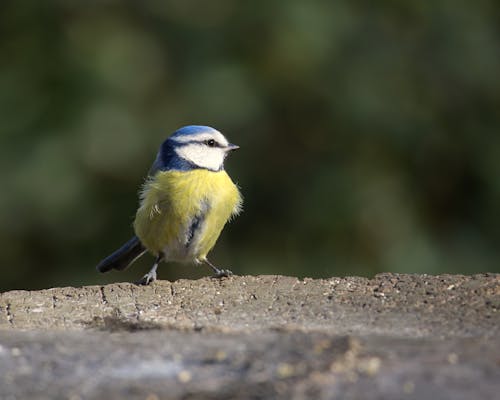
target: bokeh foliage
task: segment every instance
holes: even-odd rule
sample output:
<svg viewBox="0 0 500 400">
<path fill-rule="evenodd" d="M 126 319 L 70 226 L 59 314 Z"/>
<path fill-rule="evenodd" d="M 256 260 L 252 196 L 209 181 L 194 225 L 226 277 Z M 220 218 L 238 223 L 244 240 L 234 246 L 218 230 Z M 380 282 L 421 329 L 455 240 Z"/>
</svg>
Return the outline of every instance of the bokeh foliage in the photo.
<svg viewBox="0 0 500 400">
<path fill-rule="evenodd" d="M 299 276 L 370 275 L 382 271 L 441 273 L 469 273 L 500 270 L 500 24 L 497 1 L 381 1 L 373 3 L 354 1 L 158 1 L 3 1 L 0 8 L 0 153 L 2 192 L 0 196 L 0 289 L 89 284 L 139 278 L 149 266 L 151 257 L 125 274 L 97 275 L 94 264 L 131 236 L 138 189 L 161 141 L 178 127 L 191 123 L 214 125 L 242 148 L 227 161 L 227 169 L 242 188 L 246 201 L 244 214 L 226 228 L 211 258 L 241 274 L 295 274 Z M 161 279 L 207 275 L 209 269 L 172 265 L 160 268 Z"/>
</svg>

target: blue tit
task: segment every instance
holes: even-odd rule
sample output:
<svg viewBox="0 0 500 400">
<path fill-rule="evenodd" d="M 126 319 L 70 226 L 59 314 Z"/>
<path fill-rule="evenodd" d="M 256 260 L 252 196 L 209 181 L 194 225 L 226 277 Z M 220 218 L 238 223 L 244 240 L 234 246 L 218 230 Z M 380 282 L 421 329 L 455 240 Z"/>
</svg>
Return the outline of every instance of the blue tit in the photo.
<svg viewBox="0 0 500 400">
<path fill-rule="evenodd" d="M 98 271 L 123 270 L 148 251 L 156 258 L 151 269 L 138 283 L 147 285 L 156 280 L 158 264 L 163 261 L 187 262 L 197 264 L 205 263 L 213 269 L 216 277 L 232 275 L 231 271 L 217 268 L 207 259 L 207 255 L 214 246 L 226 222 L 240 213 L 242 206 L 242 197 L 238 189 L 224 169 L 224 160 L 229 153 L 239 147 L 230 143 L 219 131 L 207 126 L 186 126 L 176 131 L 162 143 L 140 193 L 140 201 L 134 223 L 135 236 L 113 253 L 101 261 L 96 267 Z"/>
</svg>

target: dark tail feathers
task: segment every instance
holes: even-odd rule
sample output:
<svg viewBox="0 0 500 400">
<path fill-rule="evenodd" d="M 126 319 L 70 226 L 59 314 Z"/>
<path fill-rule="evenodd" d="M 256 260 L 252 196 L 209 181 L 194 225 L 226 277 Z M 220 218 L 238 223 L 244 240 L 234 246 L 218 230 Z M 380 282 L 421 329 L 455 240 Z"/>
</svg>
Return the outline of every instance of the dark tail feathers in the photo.
<svg viewBox="0 0 500 400">
<path fill-rule="evenodd" d="M 125 269 L 138 258 L 144 254 L 146 250 L 136 236 L 135 236 L 117 250 L 107 257 L 100 262 L 96 267 L 97 270 L 102 273 L 107 272 L 113 269 L 118 270 L 123 270 Z"/>
</svg>

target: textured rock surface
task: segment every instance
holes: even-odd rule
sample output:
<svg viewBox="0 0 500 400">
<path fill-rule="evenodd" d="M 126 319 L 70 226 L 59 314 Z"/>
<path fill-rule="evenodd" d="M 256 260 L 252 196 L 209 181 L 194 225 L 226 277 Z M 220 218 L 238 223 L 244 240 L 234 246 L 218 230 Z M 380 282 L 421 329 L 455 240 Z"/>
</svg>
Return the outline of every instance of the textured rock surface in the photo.
<svg viewBox="0 0 500 400">
<path fill-rule="evenodd" d="M 500 391 L 500 275 L 439 276 L 382 274 L 373 278 L 333 278 L 326 280 L 301 280 L 283 276 L 233 277 L 220 281 L 212 279 L 169 281 L 160 281 L 149 287 L 121 284 L 75 288 L 57 288 L 33 292 L 15 291 L 0 294 L 0 398 L 66 398 L 70 399 L 117 398 L 267 398 L 422 399 L 494 399 Z"/>
</svg>

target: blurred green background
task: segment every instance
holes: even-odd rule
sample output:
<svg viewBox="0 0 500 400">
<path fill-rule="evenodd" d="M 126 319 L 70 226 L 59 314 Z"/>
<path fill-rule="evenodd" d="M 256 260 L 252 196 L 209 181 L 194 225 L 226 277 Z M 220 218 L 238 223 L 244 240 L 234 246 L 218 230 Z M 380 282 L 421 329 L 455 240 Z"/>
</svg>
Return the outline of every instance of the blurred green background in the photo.
<svg viewBox="0 0 500 400">
<path fill-rule="evenodd" d="M 3 1 L 0 6 L 0 241 L 0 289 L 79 285 L 139 279 L 153 262 L 149 256 L 124 273 L 98 274 L 93 266 L 130 237 L 139 188 L 161 142 L 174 130 L 188 123 L 214 125 L 242 148 L 225 163 L 228 171 L 241 188 L 245 198 L 245 214 L 226 227 L 211 259 L 238 274 L 287 274 L 300 276 L 371 275 L 383 271 L 414 273 L 455 273 L 500 272 L 500 24 L 497 1 L 380 1 L 372 4 L 356 1 L 162 1 Z M 211 273 L 207 267 L 164 265 L 159 270 L 160 279 L 195 278 Z"/>
</svg>

